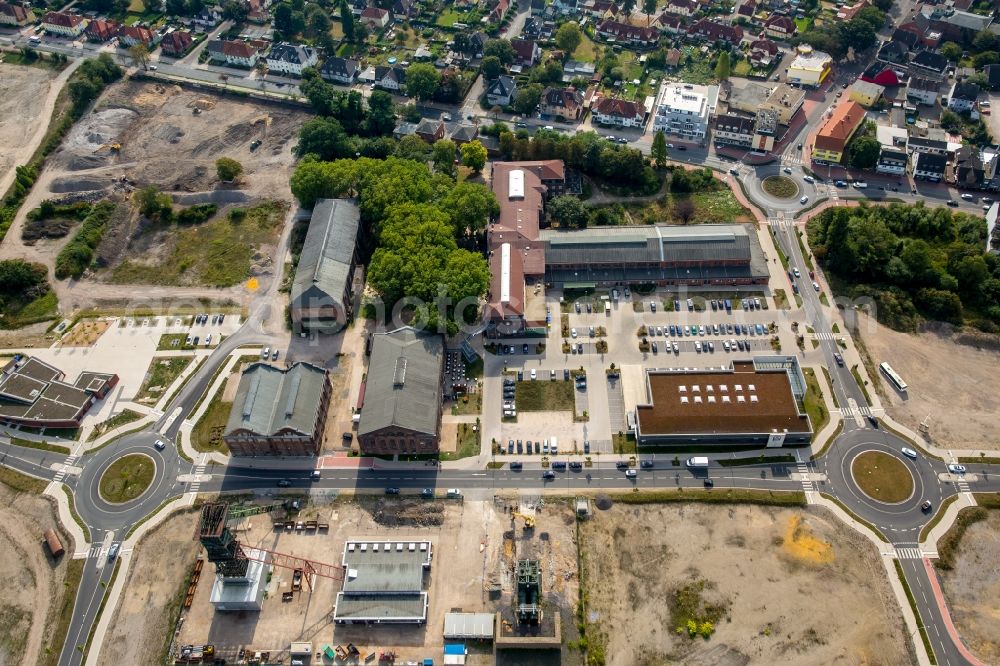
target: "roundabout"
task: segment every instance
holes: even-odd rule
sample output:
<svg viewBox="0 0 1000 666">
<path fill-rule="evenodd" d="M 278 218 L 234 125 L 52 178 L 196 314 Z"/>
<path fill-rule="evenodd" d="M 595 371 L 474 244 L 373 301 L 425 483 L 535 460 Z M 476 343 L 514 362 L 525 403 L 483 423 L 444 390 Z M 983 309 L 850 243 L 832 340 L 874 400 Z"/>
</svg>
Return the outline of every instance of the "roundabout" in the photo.
<svg viewBox="0 0 1000 666">
<path fill-rule="evenodd" d="M 914 486 L 914 477 L 899 458 L 884 452 L 871 450 L 857 455 L 852 461 L 851 472 L 855 482 L 860 490 L 871 499 L 887 504 L 898 504 L 906 501 L 913 496 Z"/>
<path fill-rule="evenodd" d="M 795 181 L 783 175 L 773 175 L 767 177 L 761 181 L 761 185 L 764 191 L 773 197 L 780 199 L 791 199 L 797 196 L 799 192 L 799 188 Z"/>
<path fill-rule="evenodd" d="M 112 462 L 100 477 L 99 488 L 100 498 L 111 504 L 124 504 L 141 497 L 151 486 L 155 475 L 156 465 L 152 458 L 142 453 L 133 453 L 121 457 Z"/>
</svg>

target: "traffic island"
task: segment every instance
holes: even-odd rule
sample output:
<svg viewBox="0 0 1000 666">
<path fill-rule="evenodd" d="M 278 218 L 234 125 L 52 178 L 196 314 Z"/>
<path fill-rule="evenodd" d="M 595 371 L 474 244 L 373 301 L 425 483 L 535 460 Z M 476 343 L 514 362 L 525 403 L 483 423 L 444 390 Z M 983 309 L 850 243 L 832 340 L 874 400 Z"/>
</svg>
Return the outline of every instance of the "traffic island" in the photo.
<svg viewBox="0 0 1000 666">
<path fill-rule="evenodd" d="M 914 489 L 914 478 L 903 462 L 894 456 L 878 451 L 868 451 L 857 456 L 852 463 L 851 471 L 854 481 L 865 495 L 877 501 L 889 504 L 896 504 L 906 501 L 912 496 Z"/>
<path fill-rule="evenodd" d="M 111 464 L 101 477 L 99 487 L 100 496 L 104 501 L 114 504 L 120 504 L 129 502 L 141 496 L 151 485 L 155 472 L 155 464 L 152 458 L 144 454 L 131 454 L 120 458 Z"/>
<path fill-rule="evenodd" d="M 785 199 L 790 199 L 796 196 L 799 190 L 797 185 L 793 179 L 784 176 L 776 175 L 765 178 L 762 182 L 762 186 L 765 192 L 774 197 Z"/>
</svg>

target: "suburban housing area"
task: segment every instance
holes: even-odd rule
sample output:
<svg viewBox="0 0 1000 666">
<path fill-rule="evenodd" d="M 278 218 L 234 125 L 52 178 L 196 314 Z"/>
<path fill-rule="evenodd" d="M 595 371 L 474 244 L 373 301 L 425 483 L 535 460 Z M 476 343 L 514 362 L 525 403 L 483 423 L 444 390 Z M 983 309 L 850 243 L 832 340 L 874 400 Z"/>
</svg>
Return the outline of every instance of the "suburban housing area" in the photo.
<svg viewBox="0 0 1000 666">
<path fill-rule="evenodd" d="M 0 663 L 78 666 L 111 664 L 488 665 L 782 664 L 787 663 L 985 664 L 999 660 L 1000 447 L 993 437 L 1000 339 L 1000 175 L 993 104 L 1000 89 L 1000 15 L 993 3 L 866 0 L 820 3 L 755 0 L 427 0 L 79 2 L 58 6 L 0 0 L 0 554 L 8 564 L 0 628 Z"/>
</svg>

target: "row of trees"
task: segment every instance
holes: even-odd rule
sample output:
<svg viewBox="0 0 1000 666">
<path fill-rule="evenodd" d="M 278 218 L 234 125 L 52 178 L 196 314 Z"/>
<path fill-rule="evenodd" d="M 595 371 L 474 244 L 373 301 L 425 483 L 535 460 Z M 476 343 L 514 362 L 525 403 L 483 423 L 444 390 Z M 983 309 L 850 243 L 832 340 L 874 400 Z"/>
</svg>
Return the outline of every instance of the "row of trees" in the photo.
<svg viewBox="0 0 1000 666">
<path fill-rule="evenodd" d="M 533 137 L 524 129 L 513 132 L 501 130 L 499 134 L 500 153 L 505 160 L 561 159 L 569 167 L 617 186 L 626 187 L 638 193 L 654 193 L 659 187 L 660 180 L 639 150 L 610 142 L 593 132 L 584 132 L 571 135 L 542 129 L 537 131 Z"/>
<path fill-rule="evenodd" d="M 961 324 L 968 318 L 990 331 L 1000 324 L 1000 258 L 985 251 L 986 225 L 983 218 L 942 208 L 926 209 L 921 202 L 915 205 L 866 206 L 829 208 L 809 222 L 809 239 L 814 255 L 835 275 L 853 285 L 850 296 L 872 296 L 878 304 L 878 320 L 895 328 L 913 330 L 921 317 Z"/>
<path fill-rule="evenodd" d="M 456 183 L 452 176 L 442 171 L 431 171 L 426 163 L 393 157 L 383 160 L 364 158 L 322 162 L 307 156 L 298 164 L 291 180 L 291 189 L 302 206 L 311 207 L 318 198 L 358 196 L 366 236 L 372 240 L 374 249 L 368 269 L 369 282 L 390 306 L 405 298 L 416 299 L 428 305 L 420 310 L 432 326 L 445 325 L 450 332 L 457 330 L 457 321 L 475 316 L 475 307 L 458 313 L 453 306 L 466 298 L 474 302 L 486 292 L 489 282 L 489 268 L 481 253 L 458 247 L 481 233 L 489 219 L 499 214 L 499 205 L 493 193 L 483 185 L 468 182 Z M 446 297 L 448 303 L 437 306 L 439 297 Z"/>
</svg>

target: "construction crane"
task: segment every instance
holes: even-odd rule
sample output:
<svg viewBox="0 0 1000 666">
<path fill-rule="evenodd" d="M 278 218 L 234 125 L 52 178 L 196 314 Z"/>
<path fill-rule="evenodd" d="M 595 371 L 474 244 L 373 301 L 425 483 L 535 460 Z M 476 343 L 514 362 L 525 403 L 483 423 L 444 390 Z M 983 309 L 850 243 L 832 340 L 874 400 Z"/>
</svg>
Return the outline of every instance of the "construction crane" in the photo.
<svg viewBox="0 0 1000 666">
<path fill-rule="evenodd" d="M 216 502 L 204 505 L 195 540 L 200 541 L 205 548 L 209 561 L 215 564 L 217 573 L 225 578 L 241 578 L 246 576 L 249 560 L 258 561 L 275 566 L 301 572 L 312 590 L 312 577 L 319 576 L 340 581 L 344 580 L 344 571 L 342 566 L 327 564 L 257 547 L 245 549 L 229 526 L 230 520 L 269 512 L 277 508 L 287 508 L 287 503 L 252 506 L 231 506 L 224 502 Z"/>
<path fill-rule="evenodd" d="M 532 516 L 523 514 L 517 511 L 512 511 L 511 516 L 512 523 L 517 518 L 521 518 L 524 522 L 524 526 L 525 530 L 530 530 L 534 528 L 535 524 L 535 518 Z"/>
</svg>

